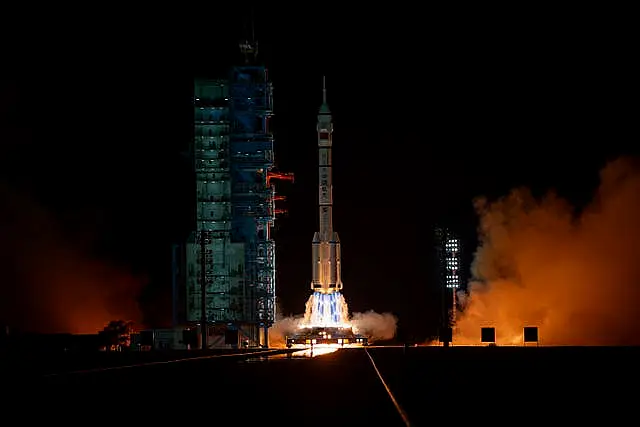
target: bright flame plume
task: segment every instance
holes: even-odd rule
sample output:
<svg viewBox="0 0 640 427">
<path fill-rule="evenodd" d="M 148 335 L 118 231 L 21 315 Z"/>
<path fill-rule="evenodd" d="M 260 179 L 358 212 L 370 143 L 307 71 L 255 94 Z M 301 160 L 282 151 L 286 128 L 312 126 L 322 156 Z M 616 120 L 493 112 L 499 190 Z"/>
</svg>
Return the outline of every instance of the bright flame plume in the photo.
<svg viewBox="0 0 640 427">
<path fill-rule="evenodd" d="M 350 328 L 348 306 L 344 297 L 340 292 L 336 292 L 327 294 L 319 292 L 314 292 L 310 297 L 306 304 L 305 316 L 300 326 L 304 328 L 323 327 Z"/>
</svg>

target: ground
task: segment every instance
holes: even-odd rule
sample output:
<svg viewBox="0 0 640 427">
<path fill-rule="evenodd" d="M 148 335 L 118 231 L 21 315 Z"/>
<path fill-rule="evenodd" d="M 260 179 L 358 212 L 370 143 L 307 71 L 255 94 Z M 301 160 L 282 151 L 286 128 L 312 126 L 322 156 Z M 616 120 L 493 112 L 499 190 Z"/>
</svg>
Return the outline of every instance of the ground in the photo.
<svg viewBox="0 0 640 427">
<path fill-rule="evenodd" d="M 12 397 L 23 406 L 27 402 L 51 406 L 50 421 L 71 416 L 79 410 L 140 421 L 207 421 L 230 419 L 229 425 L 253 425 L 257 422 L 280 425 L 360 425 L 401 426 L 405 424 L 381 378 L 412 425 L 431 425 L 435 422 L 478 422 L 519 423 L 559 421 L 564 418 L 573 424 L 582 419 L 591 422 L 605 415 L 609 423 L 634 409 L 635 388 L 640 372 L 636 365 L 640 350 L 635 348 L 516 348 L 456 347 L 452 348 L 418 347 L 371 347 L 367 349 L 346 349 L 313 358 L 262 357 L 256 355 L 246 358 L 222 357 L 45 377 L 35 370 L 14 371 L 10 378 L 16 380 Z"/>
</svg>

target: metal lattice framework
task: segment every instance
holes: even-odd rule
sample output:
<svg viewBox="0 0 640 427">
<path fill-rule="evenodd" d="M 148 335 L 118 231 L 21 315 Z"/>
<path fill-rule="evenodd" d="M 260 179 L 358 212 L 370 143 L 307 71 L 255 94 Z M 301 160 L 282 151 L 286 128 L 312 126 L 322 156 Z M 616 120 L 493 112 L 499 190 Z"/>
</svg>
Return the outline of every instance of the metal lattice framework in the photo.
<svg viewBox="0 0 640 427">
<path fill-rule="evenodd" d="M 225 80 L 196 80 L 194 87 L 194 133 L 192 149 L 197 190 L 196 229 L 184 248 L 185 268 L 180 269 L 185 283 L 185 320 L 190 323 L 202 322 L 216 329 L 235 329 L 252 345 L 268 345 L 268 328 L 275 322 L 275 244 L 271 234 L 276 215 L 284 211 L 275 207 L 275 200 L 283 200 L 284 196 L 276 196 L 272 179 L 293 179 L 293 175 L 274 171 L 274 140 L 269 128 L 269 121 L 273 114 L 273 89 L 264 66 L 251 64 L 257 52 L 257 43 L 246 42 L 239 47 L 247 57 L 244 65 L 231 68 L 229 77 Z"/>
</svg>

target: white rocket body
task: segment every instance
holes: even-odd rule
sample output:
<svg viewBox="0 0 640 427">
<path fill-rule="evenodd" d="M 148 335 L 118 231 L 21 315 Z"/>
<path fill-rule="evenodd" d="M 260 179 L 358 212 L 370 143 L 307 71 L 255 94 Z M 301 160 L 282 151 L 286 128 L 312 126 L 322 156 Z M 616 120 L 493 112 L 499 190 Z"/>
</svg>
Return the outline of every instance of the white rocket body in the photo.
<svg viewBox="0 0 640 427">
<path fill-rule="evenodd" d="M 342 290 L 340 241 L 337 233 L 333 229 L 332 215 L 333 201 L 332 170 L 332 136 L 333 130 L 332 117 L 326 99 L 326 87 L 323 80 L 323 102 L 319 110 L 317 126 L 319 159 L 318 167 L 319 173 L 319 192 L 318 196 L 319 212 L 319 231 L 314 234 L 312 245 L 312 280 L 311 287 L 312 291 L 328 294 Z"/>
</svg>

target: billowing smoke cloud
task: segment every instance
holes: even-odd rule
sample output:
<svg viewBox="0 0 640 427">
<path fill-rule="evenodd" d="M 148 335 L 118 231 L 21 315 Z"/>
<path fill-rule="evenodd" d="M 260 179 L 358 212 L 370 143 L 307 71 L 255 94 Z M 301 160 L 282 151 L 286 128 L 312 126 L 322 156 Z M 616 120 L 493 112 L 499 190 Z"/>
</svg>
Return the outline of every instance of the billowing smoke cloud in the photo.
<svg viewBox="0 0 640 427">
<path fill-rule="evenodd" d="M 394 338 L 397 328 L 397 319 L 392 313 L 377 313 L 371 310 L 364 313 L 353 313 L 352 317 L 349 322 L 353 327 L 353 332 L 366 336 L 370 343 L 377 341 L 386 340 Z M 275 348 L 284 348 L 286 345 L 286 337 L 294 335 L 299 329 L 304 322 L 304 315 L 279 318 L 269 330 L 269 346 Z"/>
<path fill-rule="evenodd" d="M 141 288 L 142 280 L 92 257 L 89 246 L 74 245 L 51 215 L 37 202 L 0 183 L 0 240 L 2 244 L 2 262 L 3 276 L 0 282 L 0 323 L 4 323 L 21 330 L 52 333 L 60 332 L 83 333 L 94 333 L 100 330 L 111 320 L 118 319 L 138 321 L 140 317 L 136 297 Z"/>
<path fill-rule="evenodd" d="M 294 335 L 304 320 L 304 316 L 300 315 L 300 316 L 279 317 L 269 330 L 269 347 L 274 348 L 286 348 L 286 337 Z"/>
<path fill-rule="evenodd" d="M 353 313 L 351 323 L 353 326 L 354 332 L 366 336 L 370 343 L 377 341 L 388 340 L 394 338 L 397 330 L 397 317 L 390 313 L 377 313 L 372 310 L 362 313 Z"/>
<path fill-rule="evenodd" d="M 640 172 L 631 159 L 619 159 L 607 165 L 601 172 L 601 183 L 590 205 L 577 216 L 565 201 L 552 194 L 536 201 L 527 190 L 520 189 L 493 203 L 478 199 L 476 206 L 480 217 L 479 233 L 481 242 L 471 269 L 474 277 L 463 313 L 457 317 L 455 343 L 479 343 L 480 326 L 495 326 L 498 344 L 522 343 L 522 326 L 538 326 L 541 345 L 640 345 L 640 261 L 637 250 L 640 240 Z"/>
</svg>

